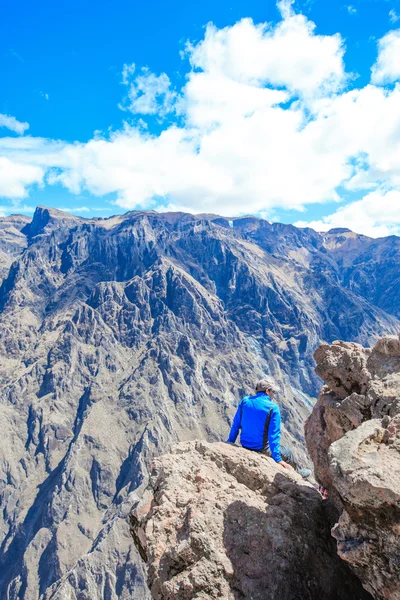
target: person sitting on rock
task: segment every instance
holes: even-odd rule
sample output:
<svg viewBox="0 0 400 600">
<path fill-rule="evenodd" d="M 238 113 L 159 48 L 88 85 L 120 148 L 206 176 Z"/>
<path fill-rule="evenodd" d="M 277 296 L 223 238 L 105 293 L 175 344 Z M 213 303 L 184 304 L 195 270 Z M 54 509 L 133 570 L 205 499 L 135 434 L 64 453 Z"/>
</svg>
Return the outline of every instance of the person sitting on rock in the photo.
<svg viewBox="0 0 400 600">
<path fill-rule="evenodd" d="M 279 391 L 279 386 L 272 377 L 266 377 L 256 383 L 256 395 L 243 398 L 238 407 L 227 442 L 234 444 L 241 428 L 240 442 L 242 446 L 251 450 L 261 452 L 271 457 L 285 469 L 295 470 L 304 478 L 310 477 L 311 469 L 302 469 L 297 465 L 293 453 L 289 448 L 280 446 L 281 423 L 279 406 L 273 400 L 275 392 Z"/>
</svg>

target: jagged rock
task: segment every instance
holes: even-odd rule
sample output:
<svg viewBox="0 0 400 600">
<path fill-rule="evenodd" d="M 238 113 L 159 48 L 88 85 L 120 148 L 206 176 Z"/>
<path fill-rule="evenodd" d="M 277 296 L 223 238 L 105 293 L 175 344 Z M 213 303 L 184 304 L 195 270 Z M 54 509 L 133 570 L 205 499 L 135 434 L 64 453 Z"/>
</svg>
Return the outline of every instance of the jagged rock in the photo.
<svg viewBox="0 0 400 600">
<path fill-rule="evenodd" d="M 336 229 L 324 234 L 324 246 L 340 268 L 340 275 L 346 287 L 371 302 L 390 313 L 399 316 L 400 312 L 400 306 L 398 301 L 400 280 L 400 237 L 395 235 L 384 238 L 373 239 L 348 231 L 340 231 Z"/>
<path fill-rule="evenodd" d="M 149 586 L 154 600 L 199 600 L 224 599 L 281 600 L 356 599 L 370 598 L 358 581 L 336 555 L 324 507 L 317 491 L 295 473 L 287 472 L 271 459 L 248 450 L 221 443 L 210 444 L 196 441 L 177 445 L 171 453 L 156 459 L 153 464 L 149 489 L 131 515 L 133 537 L 141 554 L 148 562 Z"/>
<path fill-rule="evenodd" d="M 339 556 L 347 561 L 367 589 L 377 599 L 399 600 L 400 596 L 400 359 L 399 337 L 384 337 L 378 341 L 372 350 L 341 343 L 321 347 L 315 354 L 318 372 L 325 378 L 328 384 L 322 391 L 311 415 L 306 424 L 306 435 L 307 445 L 314 462 L 316 476 L 323 485 L 329 489 L 332 497 L 342 513 L 332 532 L 337 542 Z M 349 393 L 356 388 L 358 393 Z"/>
<path fill-rule="evenodd" d="M 27 245 L 27 239 L 23 232 L 24 228 L 31 220 L 29 217 L 18 215 L 12 215 L 10 216 L 0 218 L 0 283 L 7 275 L 12 262 L 23 252 Z"/>
<path fill-rule="evenodd" d="M 375 345 L 374 350 L 379 353 L 382 354 L 393 357 L 400 357 L 400 333 L 399 336 L 386 336 L 380 339 Z"/>
<path fill-rule="evenodd" d="M 316 351 L 314 357 L 317 363 L 316 370 L 317 374 L 326 382 L 330 390 L 343 399 L 353 393 L 364 394 L 371 375 L 366 366 L 368 358 L 369 351 L 365 349 L 359 344 L 338 341 L 334 341 L 332 345 L 322 345 Z"/>
</svg>

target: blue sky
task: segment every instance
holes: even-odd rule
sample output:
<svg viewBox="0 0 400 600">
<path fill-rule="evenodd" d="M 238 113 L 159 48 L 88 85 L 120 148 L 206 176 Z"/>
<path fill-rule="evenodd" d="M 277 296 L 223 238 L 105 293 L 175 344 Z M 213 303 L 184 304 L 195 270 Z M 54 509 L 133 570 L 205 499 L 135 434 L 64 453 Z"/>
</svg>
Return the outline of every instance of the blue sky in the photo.
<svg viewBox="0 0 400 600">
<path fill-rule="evenodd" d="M 145 3 L 124 1 L 66 2 L 3 0 L 0 27 L 0 137 L 0 212 L 31 212 L 38 203 L 70 210 L 83 216 L 106 216 L 136 208 L 176 209 L 227 214 L 255 213 L 270 219 L 305 224 L 324 229 L 346 222 L 367 235 L 399 234 L 400 212 L 400 155 L 400 138 L 400 103 L 396 103 L 400 52 L 400 0 L 334 0 L 280 1 L 182 1 Z M 352 114 L 354 103 L 361 118 L 356 131 Z M 337 134 L 351 124 L 351 139 Z M 370 114 L 377 121 L 370 127 Z"/>
</svg>

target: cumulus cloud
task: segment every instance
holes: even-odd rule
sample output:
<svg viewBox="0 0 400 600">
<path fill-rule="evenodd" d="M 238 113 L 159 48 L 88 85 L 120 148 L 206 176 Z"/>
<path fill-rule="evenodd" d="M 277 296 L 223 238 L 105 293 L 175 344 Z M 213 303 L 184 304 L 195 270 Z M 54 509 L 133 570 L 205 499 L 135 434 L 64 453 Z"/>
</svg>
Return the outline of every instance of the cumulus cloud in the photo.
<svg viewBox="0 0 400 600">
<path fill-rule="evenodd" d="M 26 147 L 11 140 L 7 152 L 17 159 L 46 168 L 46 183 L 60 183 L 76 194 L 86 189 L 96 196 L 116 192 L 118 204 L 123 207 L 154 206 L 156 200 L 160 206 L 183 206 L 193 211 L 214 209 L 234 215 L 246 210 L 258 211 L 278 205 L 299 209 L 304 203 L 335 199 L 337 182 L 352 175 L 342 156 L 333 165 L 330 155 L 312 142 L 316 135 L 307 126 L 304 105 L 309 111 L 313 102 L 339 90 L 344 81 L 343 46 L 340 36 L 320 36 L 315 34 L 315 25 L 302 16 L 293 14 L 291 2 L 284 1 L 279 4 L 284 18 L 276 27 L 265 24 L 257 25 L 245 18 L 236 25 L 219 30 L 210 23 L 202 41 L 187 48 L 192 70 L 181 93 L 182 126 L 172 125 L 154 137 L 142 128 L 128 127 L 105 138 L 97 137 L 85 144 L 64 145 L 46 140 L 26 142 Z M 128 88 L 128 109 L 142 114 L 163 114 L 172 108 L 176 98 L 166 75 L 157 76 L 146 70 L 138 71 L 133 64 L 123 66 L 122 81 Z M 294 100 L 293 105 L 288 111 L 280 105 Z"/>
<path fill-rule="evenodd" d="M 350 15 L 354 15 L 357 14 L 357 10 L 354 6 L 350 5 L 348 5 L 347 8 L 347 10 Z"/>
<path fill-rule="evenodd" d="M 395 82 L 400 80 L 400 30 L 395 30 L 389 32 L 378 41 L 378 55 L 376 63 L 373 65 L 371 73 L 371 82 L 378 85 L 382 85 Z"/>
<path fill-rule="evenodd" d="M 24 198 L 27 194 L 27 187 L 35 183 L 40 184 L 43 182 L 44 170 L 39 167 L 22 163 L 14 162 L 5 157 L 0 157 L 0 196 L 11 198 Z"/>
<path fill-rule="evenodd" d="M 294 3 L 294 0 L 278 0 L 277 3 L 277 7 L 283 19 L 287 19 L 292 16 L 293 16 L 294 12 L 292 7 Z"/>
<path fill-rule="evenodd" d="M 373 191 L 360 200 L 339 208 L 336 212 L 320 220 L 309 222 L 300 221 L 294 225 L 301 227 L 310 227 L 318 231 L 327 231 L 332 228 L 341 227 L 346 227 L 356 232 L 364 234 L 371 237 L 381 237 L 391 235 L 400 235 L 400 191 L 396 190 L 385 192 Z"/>
<path fill-rule="evenodd" d="M 134 63 L 129 65 L 125 64 L 122 73 L 122 84 L 128 87 L 128 91 L 124 100 L 120 105 L 121 110 L 127 110 L 135 114 L 164 116 L 174 110 L 178 97 L 177 93 L 171 88 L 171 82 L 168 76 L 164 72 L 157 76 L 145 67 L 141 69 L 139 74 L 136 73 L 136 68 Z"/>
<path fill-rule="evenodd" d="M 3 127 L 20 135 L 21 135 L 29 128 L 29 124 L 26 122 L 22 122 L 18 121 L 15 117 L 8 115 L 4 114 L 0 114 L 0 127 Z"/>
<path fill-rule="evenodd" d="M 292 14 L 289 2 L 280 2 L 281 10 L 285 18 L 275 27 L 268 24 L 255 25 L 251 19 L 243 19 L 230 28 L 218 29 L 210 23 L 207 27 L 204 40 L 195 46 L 189 46 L 191 66 L 195 69 L 199 69 L 213 77 L 222 75 L 230 80 L 258 88 L 262 86 L 285 87 L 289 92 L 309 97 L 336 91 L 346 82 L 343 59 L 344 49 L 343 41 L 340 35 L 325 36 L 315 34 L 315 25 L 304 16 Z M 197 73 L 193 72 L 190 78 L 196 78 Z"/>
<path fill-rule="evenodd" d="M 125 124 L 121 130 L 104 135 L 97 133 L 90 142 L 73 144 L 30 137 L 0 139 L 0 152 L 13 164 L 34 169 L 27 178 L 22 167 L 14 177 L 14 187 L 9 183 L 3 187 L 3 194 L 25 194 L 31 183 L 61 184 L 75 195 L 86 191 L 97 196 L 114 194 L 118 205 L 125 208 L 153 208 L 238 215 L 247 212 L 264 214 L 280 208 L 303 210 L 309 204 L 341 200 L 341 190 L 365 190 L 367 200 L 351 210 L 368 210 L 368 219 L 350 221 L 350 212 L 343 217 L 344 206 L 321 222 L 328 227 L 344 218 L 369 232 L 391 231 L 392 224 L 378 220 L 379 214 L 370 205 L 384 198 L 388 204 L 393 203 L 400 187 L 400 88 L 397 84 L 389 89 L 372 83 L 360 89 L 348 89 L 351 79 L 344 66 L 344 42 L 340 35 L 323 36 L 316 33 L 315 25 L 304 16 L 295 14 L 292 0 L 282 0 L 277 4 L 283 19 L 277 24 L 256 24 L 250 19 L 244 19 L 232 26 L 220 29 L 209 23 L 201 41 L 186 48 L 190 69 L 182 89 L 176 92 L 166 74 L 157 75 L 128 63 L 123 68 L 122 81 L 127 93 L 122 107 L 133 114 L 161 118 L 179 113 L 180 120 L 165 126 L 156 136 L 136 121 L 136 126 Z M 380 42 L 376 73 L 386 42 Z"/>
<path fill-rule="evenodd" d="M 392 23 L 396 23 L 400 18 L 400 17 L 393 8 L 389 12 L 389 16 L 390 20 Z"/>
</svg>

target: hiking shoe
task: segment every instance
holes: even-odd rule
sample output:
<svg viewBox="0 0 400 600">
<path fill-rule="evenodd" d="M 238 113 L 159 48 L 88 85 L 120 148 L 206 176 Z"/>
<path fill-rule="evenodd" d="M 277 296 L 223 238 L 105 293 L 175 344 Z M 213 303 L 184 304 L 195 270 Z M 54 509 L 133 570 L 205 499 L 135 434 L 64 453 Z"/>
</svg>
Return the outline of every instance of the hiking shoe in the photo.
<svg viewBox="0 0 400 600">
<path fill-rule="evenodd" d="M 306 468 L 302 469 L 300 469 L 296 472 L 299 474 L 305 479 L 307 479 L 311 474 L 311 470 Z"/>
<path fill-rule="evenodd" d="M 321 496 L 323 501 L 329 500 L 328 499 L 328 490 L 321 485 L 319 485 L 318 490 Z"/>
</svg>

